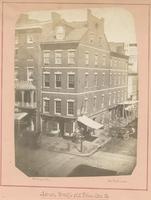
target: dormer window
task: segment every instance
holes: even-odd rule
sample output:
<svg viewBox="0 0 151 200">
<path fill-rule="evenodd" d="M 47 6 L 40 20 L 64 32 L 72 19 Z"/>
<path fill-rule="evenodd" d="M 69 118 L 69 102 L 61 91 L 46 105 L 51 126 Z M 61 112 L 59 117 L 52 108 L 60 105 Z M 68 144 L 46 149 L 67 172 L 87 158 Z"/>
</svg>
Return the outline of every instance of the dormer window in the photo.
<svg viewBox="0 0 151 200">
<path fill-rule="evenodd" d="M 65 31 L 63 26 L 60 26 L 56 27 L 56 39 L 59 40 L 63 40 L 65 36 Z"/>
</svg>

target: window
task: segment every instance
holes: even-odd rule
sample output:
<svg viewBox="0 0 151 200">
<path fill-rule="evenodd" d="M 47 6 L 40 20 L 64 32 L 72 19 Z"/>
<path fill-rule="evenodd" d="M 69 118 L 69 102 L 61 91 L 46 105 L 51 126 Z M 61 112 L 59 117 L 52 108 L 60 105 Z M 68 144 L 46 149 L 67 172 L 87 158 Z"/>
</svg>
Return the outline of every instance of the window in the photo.
<svg viewBox="0 0 151 200">
<path fill-rule="evenodd" d="M 44 77 L 43 81 L 44 87 L 50 87 L 50 73 L 48 72 L 44 72 L 43 77 Z"/>
<path fill-rule="evenodd" d="M 89 53 L 87 51 L 85 54 L 85 64 L 88 65 L 89 63 Z"/>
<path fill-rule="evenodd" d="M 19 38 L 17 34 L 15 37 L 15 44 L 17 45 L 19 42 Z"/>
<path fill-rule="evenodd" d="M 27 34 L 27 43 L 33 43 L 33 35 L 31 34 Z"/>
<path fill-rule="evenodd" d="M 55 64 L 62 64 L 62 52 L 60 51 L 56 51 L 55 54 Z"/>
<path fill-rule="evenodd" d="M 84 101 L 84 112 L 87 113 L 88 111 L 88 98 L 85 98 Z"/>
<path fill-rule="evenodd" d="M 98 65 L 98 55 L 96 53 L 95 57 L 95 61 L 94 64 L 97 65 Z"/>
<path fill-rule="evenodd" d="M 118 83 L 120 86 L 121 80 L 121 74 L 119 72 L 118 77 Z"/>
<path fill-rule="evenodd" d="M 50 63 L 50 51 L 44 51 L 43 54 L 43 61 L 44 65 L 49 65 Z"/>
<path fill-rule="evenodd" d="M 68 64 L 75 64 L 75 50 L 69 50 L 68 53 Z"/>
<path fill-rule="evenodd" d="M 120 91 L 118 91 L 118 99 L 117 97 L 118 104 L 120 101 L 120 97 L 121 97 L 120 95 Z"/>
<path fill-rule="evenodd" d="M 75 74 L 73 73 L 69 73 L 68 76 L 68 88 L 74 88 L 75 86 Z"/>
<path fill-rule="evenodd" d="M 116 73 L 114 73 L 114 86 L 115 86 L 117 82 L 116 79 Z"/>
<path fill-rule="evenodd" d="M 85 77 L 84 84 L 85 87 L 88 87 L 88 73 L 85 73 Z"/>
<path fill-rule="evenodd" d="M 51 124 L 51 130 L 55 132 L 55 131 L 59 131 L 59 123 L 55 121 L 52 121 Z"/>
<path fill-rule="evenodd" d="M 14 76 L 16 82 L 18 79 L 18 67 L 15 67 L 14 75 L 15 77 Z"/>
<path fill-rule="evenodd" d="M 105 86 L 105 73 L 102 73 L 102 86 Z"/>
<path fill-rule="evenodd" d="M 74 115 L 74 100 L 68 100 L 67 103 L 67 114 L 70 115 Z"/>
<path fill-rule="evenodd" d="M 27 70 L 27 81 L 33 81 L 34 68 L 30 67 L 28 67 Z"/>
<path fill-rule="evenodd" d="M 105 66 L 106 64 L 106 57 L 107 56 L 103 55 L 102 60 L 102 65 Z"/>
<path fill-rule="evenodd" d="M 116 102 L 116 92 L 114 92 L 113 101 L 114 105 Z"/>
<path fill-rule="evenodd" d="M 112 77 L 113 79 L 112 74 L 111 72 L 110 75 L 110 86 L 112 86 L 112 81 L 113 83 Z"/>
<path fill-rule="evenodd" d="M 98 84 L 97 73 L 94 73 L 94 85 L 97 86 Z"/>
<path fill-rule="evenodd" d="M 111 104 L 111 97 L 112 97 L 110 92 L 109 95 L 109 107 Z"/>
<path fill-rule="evenodd" d="M 103 109 L 104 105 L 105 97 L 103 93 L 102 98 L 101 106 Z"/>
<path fill-rule="evenodd" d="M 94 96 L 94 100 L 92 101 L 94 101 L 94 105 L 93 106 L 94 110 L 96 110 L 96 102 L 97 98 L 98 97 Z"/>
<path fill-rule="evenodd" d="M 55 114 L 61 114 L 61 99 L 55 99 Z"/>
<path fill-rule="evenodd" d="M 46 98 L 44 98 L 43 101 L 43 112 L 45 113 L 49 113 L 50 108 L 50 104 L 48 103 L 50 103 L 50 99 Z"/>
<path fill-rule="evenodd" d="M 59 40 L 63 40 L 65 36 L 65 30 L 63 26 L 57 26 L 56 29 L 56 39 Z"/>
<path fill-rule="evenodd" d="M 61 88 L 61 74 L 63 73 L 59 72 L 55 74 L 55 87 L 57 88 Z"/>
</svg>

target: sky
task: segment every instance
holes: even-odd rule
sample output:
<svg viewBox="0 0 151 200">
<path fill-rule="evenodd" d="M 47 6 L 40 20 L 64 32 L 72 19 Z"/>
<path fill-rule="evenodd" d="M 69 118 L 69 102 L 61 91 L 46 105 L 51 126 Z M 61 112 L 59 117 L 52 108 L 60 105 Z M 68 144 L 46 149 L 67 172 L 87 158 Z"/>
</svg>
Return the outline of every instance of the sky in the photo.
<svg viewBox="0 0 151 200">
<path fill-rule="evenodd" d="M 135 25 L 135 23 L 132 15 L 128 10 L 118 7 L 112 7 L 110 8 L 94 8 L 90 9 L 93 15 L 98 17 L 99 18 L 104 18 L 104 23 L 105 33 L 107 38 L 109 42 L 117 42 L 134 43 L 136 42 Z M 85 21 L 87 17 L 87 9 L 71 9 L 69 10 L 53 10 L 53 12 L 57 12 L 58 13 L 67 21 Z M 41 21 L 44 21 L 51 20 L 51 13 L 52 11 L 47 10 L 45 11 L 38 11 L 30 12 L 29 15 L 30 18 L 37 19 Z"/>
</svg>

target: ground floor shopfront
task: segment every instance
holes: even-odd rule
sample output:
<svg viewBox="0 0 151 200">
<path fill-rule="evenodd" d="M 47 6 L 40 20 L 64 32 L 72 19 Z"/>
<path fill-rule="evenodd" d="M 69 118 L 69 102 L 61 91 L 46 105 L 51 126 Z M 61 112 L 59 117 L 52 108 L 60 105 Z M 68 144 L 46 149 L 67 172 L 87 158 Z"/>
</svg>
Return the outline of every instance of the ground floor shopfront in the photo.
<svg viewBox="0 0 151 200">
<path fill-rule="evenodd" d="M 74 119 L 59 117 L 55 117 L 47 116 L 43 115 L 42 117 L 41 115 L 41 130 L 44 134 L 51 135 L 56 135 L 61 136 L 68 135 L 72 135 L 72 134 L 75 130 L 75 128 L 76 120 Z"/>
</svg>

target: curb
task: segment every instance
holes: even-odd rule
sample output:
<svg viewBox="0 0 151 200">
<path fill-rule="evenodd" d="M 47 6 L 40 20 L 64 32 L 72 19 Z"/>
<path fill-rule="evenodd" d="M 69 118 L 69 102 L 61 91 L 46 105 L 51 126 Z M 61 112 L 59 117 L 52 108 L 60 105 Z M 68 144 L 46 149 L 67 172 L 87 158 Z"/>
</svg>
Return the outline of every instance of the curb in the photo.
<svg viewBox="0 0 151 200">
<path fill-rule="evenodd" d="M 93 155 L 99 148 L 108 143 L 111 139 L 111 136 L 110 138 L 100 145 L 99 145 L 89 153 L 83 153 L 85 154 L 79 153 L 75 153 L 65 152 L 54 150 L 47 150 L 50 151 L 60 153 L 66 154 L 79 156 L 83 157 L 87 157 Z"/>
</svg>

